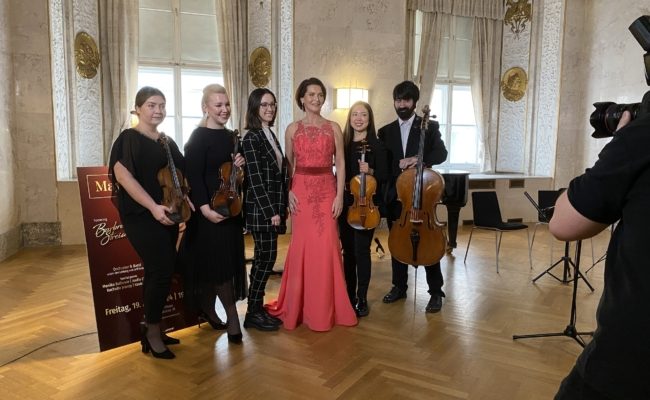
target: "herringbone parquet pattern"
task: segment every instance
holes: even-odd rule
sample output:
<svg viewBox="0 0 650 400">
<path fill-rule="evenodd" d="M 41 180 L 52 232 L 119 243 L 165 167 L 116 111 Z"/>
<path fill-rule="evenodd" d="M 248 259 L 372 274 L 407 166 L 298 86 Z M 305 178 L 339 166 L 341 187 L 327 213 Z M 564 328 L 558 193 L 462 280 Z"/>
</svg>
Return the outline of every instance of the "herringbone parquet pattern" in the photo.
<svg viewBox="0 0 650 400">
<path fill-rule="evenodd" d="M 423 313 L 428 297 L 424 272 L 410 273 L 408 299 L 392 304 L 382 304 L 381 297 L 390 287 L 390 256 L 380 259 L 373 253 L 373 273 L 369 298 L 372 313 L 353 328 L 336 328 L 326 333 L 316 333 L 301 327 L 294 331 L 262 332 L 245 329 L 243 345 L 229 345 L 226 336 L 203 325 L 174 333 L 183 343 L 173 348 L 178 358 L 171 361 L 154 359 L 141 353 L 138 343 L 100 353 L 95 333 L 48 345 L 17 361 L 8 362 L 48 343 L 96 331 L 85 248 L 81 246 L 27 249 L 0 264 L 0 364 L 9 363 L 0 368 L 0 398 L 5 399 L 441 399 L 550 399 L 582 349 L 572 339 L 564 337 L 512 341 L 512 334 L 562 331 L 568 322 L 572 288 L 544 275 L 535 285 L 530 280 L 549 265 L 548 232 L 538 232 L 534 252 L 534 271 L 529 270 L 525 235 L 513 234 L 503 238 L 500 261 L 500 274 L 495 273 L 493 236 L 490 232 L 475 233 L 466 266 L 462 261 L 469 230 L 461 229 L 458 249 L 442 261 L 447 298 L 440 314 Z M 582 331 L 595 328 L 595 309 L 602 290 L 602 263 L 586 275 L 597 292 L 591 293 L 581 281 L 578 290 L 578 326 Z M 610 234 L 604 233 L 594 240 L 596 259 L 603 253 Z M 280 279 L 271 277 L 268 299 L 275 298 Z M 582 258 L 583 267 L 592 265 L 588 240 Z M 283 258 L 289 238 L 282 238 L 279 254 Z M 387 250 L 386 231 L 377 233 Z M 559 259 L 562 246 L 556 241 L 555 256 Z M 245 312 L 245 303 L 240 304 L 240 316 Z"/>
</svg>

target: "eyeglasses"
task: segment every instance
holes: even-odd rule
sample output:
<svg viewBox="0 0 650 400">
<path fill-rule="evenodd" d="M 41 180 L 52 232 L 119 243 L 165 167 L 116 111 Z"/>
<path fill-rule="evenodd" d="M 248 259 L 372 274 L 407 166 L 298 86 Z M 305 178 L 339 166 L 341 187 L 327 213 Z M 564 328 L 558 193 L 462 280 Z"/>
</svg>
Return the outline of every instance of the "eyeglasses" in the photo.
<svg viewBox="0 0 650 400">
<path fill-rule="evenodd" d="M 268 103 L 264 102 L 260 104 L 260 107 L 265 108 L 271 107 L 272 108 L 276 108 L 277 106 L 277 104 L 275 103 Z"/>
</svg>

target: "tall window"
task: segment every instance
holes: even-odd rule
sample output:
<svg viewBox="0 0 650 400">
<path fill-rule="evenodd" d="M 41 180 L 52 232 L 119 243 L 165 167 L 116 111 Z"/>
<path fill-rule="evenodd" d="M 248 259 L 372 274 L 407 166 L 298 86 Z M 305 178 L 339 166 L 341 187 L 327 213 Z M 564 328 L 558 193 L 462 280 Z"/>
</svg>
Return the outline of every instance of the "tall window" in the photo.
<svg viewBox="0 0 650 400">
<path fill-rule="evenodd" d="M 167 102 L 167 116 L 159 129 L 175 139 L 181 149 L 202 117 L 201 100 L 203 87 L 211 83 L 223 83 L 217 33 L 217 21 L 214 1 L 190 0 L 139 0 L 139 57 L 138 86 L 152 86 L 160 89 L 165 95 Z"/>
<path fill-rule="evenodd" d="M 475 171 L 480 170 L 479 149 L 479 141 L 474 112 L 470 82 L 470 62 L 472 43 L 472 18 L 453 16 L 449 25 L 445 27 L 441 44 L 440 55 L 435 86 L 430 102 L 432 113 L 437 116 L 442 136 L 449 153 L 447 160 L 442 166 Z M 421 38 L 422 14 L 419 10 L 416 14 L 414 38 L 414 69 L 417 68 Z M 417 76 L 416 69 L 413 76 Z"/>
</svg>

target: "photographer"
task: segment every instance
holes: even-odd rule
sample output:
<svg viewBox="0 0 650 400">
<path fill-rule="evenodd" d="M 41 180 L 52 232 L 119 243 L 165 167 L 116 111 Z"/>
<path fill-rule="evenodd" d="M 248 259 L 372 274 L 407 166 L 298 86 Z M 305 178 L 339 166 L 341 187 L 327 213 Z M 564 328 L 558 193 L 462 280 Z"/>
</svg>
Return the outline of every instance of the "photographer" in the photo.
<svg viewBox="0 0 650 400">
<path fill-rule="evenodd" d="M 560 400 L 569 399 L 650 399 L 650 303 L 650 269 L 647 233 L 650 228 L 650 114 L 630 122 L 632 116 L 627 110 L 621 118 L 613 139 L 603 148 L 596 163 L 582 175 L 573 179 L 568 189 L 558 198 L 549 228 L 554 237 L 564 241 L 578 240 L 594 236 L 611 224 L 619 221 L 613 234 L 607 252 L 604 289 L 597 313 L 597 328 L 590 343 L 586 346 L 569 375 L 563 381 L 555 398 Z"/>
</svg>

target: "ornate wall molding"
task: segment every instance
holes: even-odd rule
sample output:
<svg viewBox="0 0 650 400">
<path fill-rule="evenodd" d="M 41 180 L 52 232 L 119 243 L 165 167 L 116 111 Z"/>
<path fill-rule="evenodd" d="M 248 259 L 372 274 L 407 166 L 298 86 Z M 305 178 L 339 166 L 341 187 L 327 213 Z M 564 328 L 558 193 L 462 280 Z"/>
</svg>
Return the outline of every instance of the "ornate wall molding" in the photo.
<svg viewBox="0 0 650 400">
<path fill-rule="evenodd" d="M 546 0 L 543 2 L 542 33 L 540 54 L 539 89 L 536 104 L 536 118 L 534 124 L 535 140 L 534 140 L 532 172 L 536 175 L 544 175 L 553 176 L 555 161 L 559 112 L 560 90 L 561 57 L 562 49 L 562 33 L 564 17 L 564 0 Z"/>
<path fill-rule="evenodd" d="M 496 172 L 526 173 L 526 162 L 528 155 L 526 143 L 529 132 L 527 121 L 527 115 L 529 107 L 529 96 L 523 95 L 520 101 L 514 102 L 507 100 L 502 93 L 500 97 L 499 120 L 496 167 Z M 530 53 L 531 29 L 525 29 L 516 34 L 509 29 L 503 29 L 503 44 L 501 77 L 512 67 L 519 67 L 528 73 L 528 67 L 530 63 Z"/>
<path fill-rule="evenodd" d="M 294 107 L 293 96 L 294 87 L 293 76 L 294 71 L 293 24 L 294 7 L 293 0 L 280 0 L 278 20 L 279 20 L 279 34 L 278 36 L 279 56 L 274 57 L 276 61 L 275 65 L 279 75 L 279 80 L 276 95 L 279 99 L 280 106 L 278 110 L 277 133 L 279 140 L 284 148 L 284 135 L 286 128 L 293 120 L 293 111 Z"/>
</svg>

